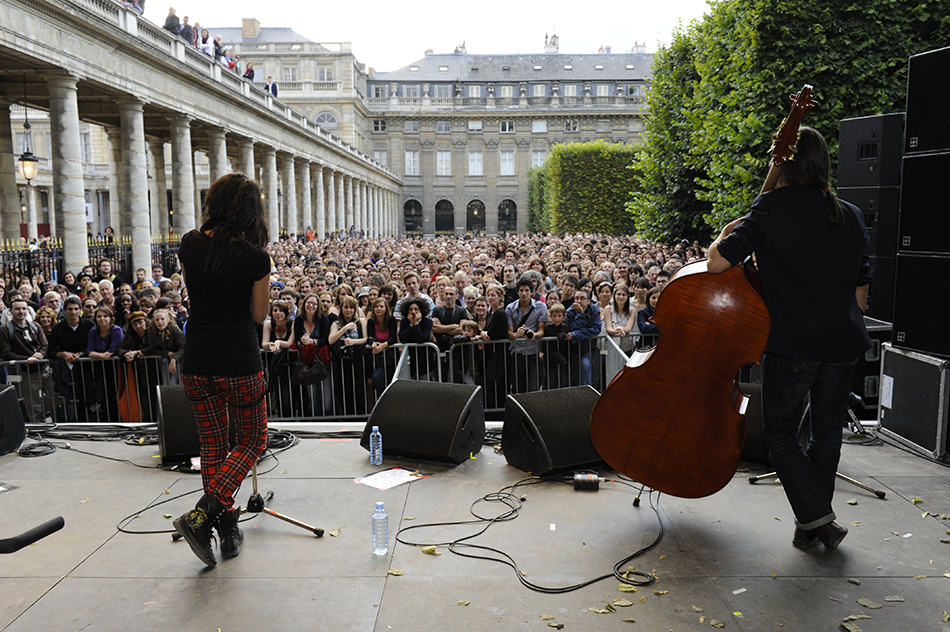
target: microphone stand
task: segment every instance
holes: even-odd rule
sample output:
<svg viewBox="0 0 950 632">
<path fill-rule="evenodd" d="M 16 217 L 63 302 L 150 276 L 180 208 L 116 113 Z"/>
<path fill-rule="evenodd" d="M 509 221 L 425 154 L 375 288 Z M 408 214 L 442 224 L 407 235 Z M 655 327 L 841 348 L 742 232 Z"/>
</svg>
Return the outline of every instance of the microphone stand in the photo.
<svg viewBox="0 0 950 632">
<path fill-rule="evenodd" d="M 264 498 L 259 492 L 258 487 L 258 481 L 257 462 L 252 467 L 252 473 L 253 491 L 248 501 L 247 507 L 243 508 L 241 513 L 263 513 L 282 520 L 311 532 L 317 537 L 322 537 L 324 534 L 324 529 L 312 526 L 305 523 L 284 515 L 266 507 L 265 502 L 271 500 L 274 496 L 273 490 L 268 490 Z"/>
</svg>

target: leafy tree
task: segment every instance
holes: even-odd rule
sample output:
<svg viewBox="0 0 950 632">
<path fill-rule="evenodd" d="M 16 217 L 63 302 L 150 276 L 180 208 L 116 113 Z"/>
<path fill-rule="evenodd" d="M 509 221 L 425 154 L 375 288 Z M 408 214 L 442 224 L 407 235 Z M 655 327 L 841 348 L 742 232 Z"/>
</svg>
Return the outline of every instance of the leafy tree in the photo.
<svg viewBox="0 0 950 632">
<path fill-rule="evenodd" d="M 545 212 L 545 189 L 547 173 L 543 165 L 531 168 L 527 173 L 528 181 L 527 201 L 528 215 L 526 227 L 529 232 L 550 232 L 550 219 Z"/>
</svg>

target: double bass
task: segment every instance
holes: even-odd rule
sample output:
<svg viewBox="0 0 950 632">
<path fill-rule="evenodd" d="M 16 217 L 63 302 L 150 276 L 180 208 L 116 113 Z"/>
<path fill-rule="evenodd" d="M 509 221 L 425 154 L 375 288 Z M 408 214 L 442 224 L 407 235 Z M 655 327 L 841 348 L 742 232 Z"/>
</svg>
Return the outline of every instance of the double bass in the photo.
<svg viewBox="0 0 950 632">
<path fill-rule="evenodd" d="M 601 395 L 591 412 L 590 429 L 594 447 L 612 468 L 655 490 L 682 498 L 700 498 L 718 492 L 732 479 L 739 461 L 745 434 L 745 412 L 749 398 L 739 387 L 737 376 L 742 365 L 760 362 L 768 337 L 770 322 L 757 271 L 750 263 L 737 265 L 718 275 L 708 273 L 705 260 L 679 268 L 664 290 L 652 318 L 660 333 L 659 343 L 651 349 L 634 354 Z M 803 112 L 815 106 L 808 84 L 798 94 L 791 97 L 792 109 L 773 138 L 771 167 L 762 191 L 774 189 L 781 163 L 793 158 Z"/>
</svg>

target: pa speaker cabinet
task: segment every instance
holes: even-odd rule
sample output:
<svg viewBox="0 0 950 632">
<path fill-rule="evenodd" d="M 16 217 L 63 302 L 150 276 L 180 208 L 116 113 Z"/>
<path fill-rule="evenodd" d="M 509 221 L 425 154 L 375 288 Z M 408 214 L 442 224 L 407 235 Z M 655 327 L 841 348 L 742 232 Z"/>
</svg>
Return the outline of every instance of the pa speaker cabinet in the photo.
<svg viewBox="0 0 950 632">
<path fill-rule="evenodd" d="M 907 93 L 905 144 L 905 153 L 950 150 L 950 127 L 946 122 L 946 107 L 950 99 L 950 84 L 947 80 L 950 75 L 950 47 L 914 55 L 909 58 Z"/>
<path fill-rule="evenodd" d="M 864 401 L 865 408 L 861 419 L 875 420 L 879 417 L 878 407 L 879 403 L 882 345 L 890 341 L 892 334 L 892 323 L 865 316 L 864 321 L 873 345 L 859 357 L 852 380 L 851 391 Z"/>
<path fill-rule="evenodd" d="M 847 119 L 839 121 L 839 141 L 837 183 L 838 187 L 857 187 L 900 186 L 901 159 L 903 152 L 904 112 Z"/>
<path fill-rule="evenodd" d="M 839 187 L 835 193 L 842 199 L 852 203 L 862 210 L 869 240 L 864 254 L 883 256 L 895 256 L 897 249 L 898 222 L 900 203 L 900 186 Z"/>
<path fill-rule="evenodd" d="M 507 462 L 518 469 L 538 475 L 552 474 L 566 471 L 591 468 L 606 465 L 592 443 L 590 433 L 590 415 L 601 394 L 589 386 L 571 388 L 521 394 L 511 394 L 507 396 L 502 437 L 502 447 Z"/>
<path fill-rule="evenodd" d="M 376 403 L 362 434 L 361 446 L 368 450 L 372 426 L 378 426 L 382 437 L 383 452 L 385 456 L 397 456 L 459 464 L 480 451 L 485 435 L 485 417 L 482 391 L 480 386 L 397 379 L 390 384 Z"/>
<path fill-rule="evenodd" d="M 950 336 L 947 332 L 947 315 L 950 311 L 950 293 L 940 289 L 950 276 L 950 256 L 928 255 L 915 255 L 900 253 L 897 257 L 895 280 L 893 339 L 894 346 L 927 354 L 950 356 Z"/>
<path fill-rule="evenodd" d="M 200 455 L 200 448 L 196 422 L 183 386 L 176 385 L 172 386 L 158 386 L 158 424 L 160 452 L 163 464 L 179 463 Z M 235 445 L 236 430 L 234 424 L 230 422 L 229 433 L 229 441 L 231 446 Z"/>
<path fill-rule="evenodd" d="M 948 410 L 950 406 L 950 382 L 948 378 L 948 360 L 897 348 L 886 343 L 882 346 L 881 395 L 879 421 L 882 433 L 920 453 L 947 462 Z"/>
<path fill-rule="evenodd" d="M 18 399 L 17 392 L 13 385 L 0 386 L 0 456 L 17 450 L 25 439 L 26 431 L 25 422 Z"/>
<path fill-rule="evenodd" d="M 950 203 L 943 180 L 950 171 L 950 151 L 941 153 L 904 156 L 903 162 L 903 178 L 901 187 L 898 240 L 898 252 L 935 253 L 950 254 L 950 242 L 947 238 L 950 233 Z"/>
<path fill-rule="evenodd" d="M 883 256 L 871 255 L 868 260 L 874 272 L 874 278 L 869 289 L 865 314 L 875 319 L 892 323 L 894 314 L 894 305 L 896 260 L 895 256 Z"/>
</svg>

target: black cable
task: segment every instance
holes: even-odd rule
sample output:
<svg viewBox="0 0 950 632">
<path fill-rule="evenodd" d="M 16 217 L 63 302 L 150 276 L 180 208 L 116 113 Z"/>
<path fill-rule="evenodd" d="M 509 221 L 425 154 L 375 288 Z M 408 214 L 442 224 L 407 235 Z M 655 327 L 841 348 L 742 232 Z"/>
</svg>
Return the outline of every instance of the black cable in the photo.
<svg viewBox="0 0 950 632">
<path fill-rule="evenodd" d="M 477 519 L 471 520 L 413 525 L 401 528 L 396 534 L 396 541 L 411 546 L 445 546 L 455 555 L 500 563 L 512 568 L 522 585 L 534 591 L 549 594 L 560 594 L 571 592 L 611 577 L 617 578 L 620 582 L 636 586 L 650 586 L 657 580 L 654 576 L 640 571 L 626 570 L 621 573 L 621 568 L 630 561 L 655 547 L 662 539 L 664 531 L 658 508 L 653 502 L 651 490 L 649 497 L 651 506 L 657 518 L 658 532 L 653 542 L 615 564 L 611 573 L 590 579 L 577 584 L 561 587 L 547 587 L 528 581 L 513 557 L 501 550 L 468 542 L 486 532 L 495 523 L 513 520 L 518 517 L 522 504 L 522 498 L 515 493 L 519 486 L 555 482 L 571 484 L 572 476 L 563 476 L 523 479 L 494 493 L 488 494 L 472 503 L 470 513 Z M 433 543 L 412 542 L 403 538 L 402 534 L 413 529 L 468 525 L 485 524 L 482 528 L 467 536 L 447 542 Z M 497 502 L 507 506 L 506 510 L 492 517 L 482 516 L 476 510 L 478 503 Z M 500 556 L 479 555 L 463 552 L 459 549 L 474 549 Z M 622 480 L 604 479 L 604 482 L 614 482 L 636 487 Z M 630 574 L 634 575 L 639 579 L 631 579 Z M 660 498 L 657 493 L 657 505 Z"/>
<path fill-rule="evenodd" d="M 49 455 L 56 451 L 56 446 L 50 442 L 42 439 L 38 436 L 35 443 L 21 446 L 17 452 L 21 457 L 28 458 L 32 458 Z"/>
</svg>

